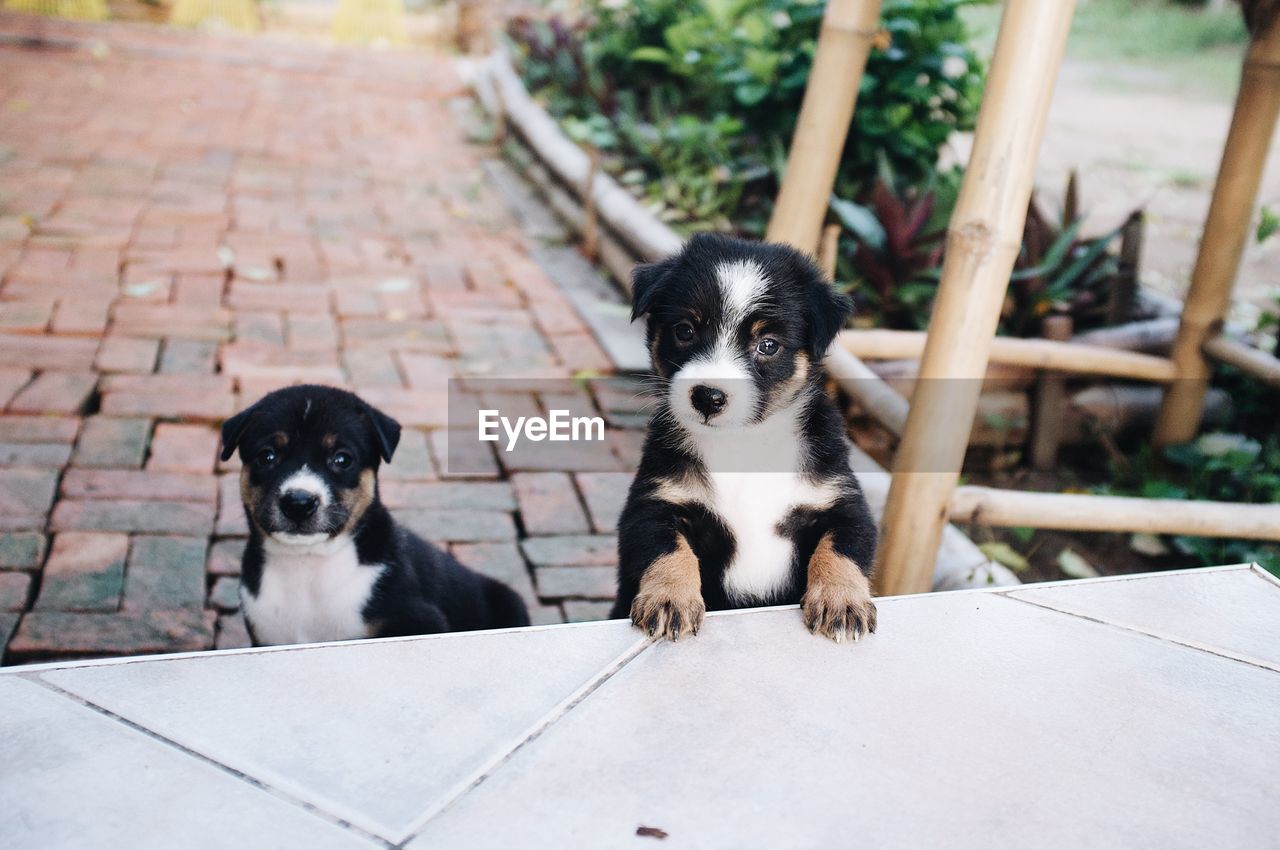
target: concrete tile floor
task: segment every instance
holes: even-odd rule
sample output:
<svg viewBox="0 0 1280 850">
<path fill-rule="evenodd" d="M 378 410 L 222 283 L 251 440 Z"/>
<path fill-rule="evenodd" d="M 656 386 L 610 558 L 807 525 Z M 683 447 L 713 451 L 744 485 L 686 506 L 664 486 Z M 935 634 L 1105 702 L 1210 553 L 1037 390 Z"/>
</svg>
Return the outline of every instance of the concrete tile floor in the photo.
<svg viewBox="0 0 1280 850">
<path fill-rule="evenodd" d="M 246 846 L 326 846 L 339 843 L 452 848 L 926 846 L 1266 847 L 1280 829 L 1272 782 L 1280 754 L 1280 674 L 1274 637 L 1280 583 L 1253 566 L 1045 585 L 1012 591 L 973 591 L 881 600 L 881 632 L 858 645 L 837 646 L 807 635 L 791 607 L 712 615 L 699 638 L 680 644 L 649 644 L 621 622 L 459 635 L 12 668 L 0 676 L 0 831 L 9 847 L 138 846 Z M 667 833 L 660 846 L 641 826 Z"/>
</svg>

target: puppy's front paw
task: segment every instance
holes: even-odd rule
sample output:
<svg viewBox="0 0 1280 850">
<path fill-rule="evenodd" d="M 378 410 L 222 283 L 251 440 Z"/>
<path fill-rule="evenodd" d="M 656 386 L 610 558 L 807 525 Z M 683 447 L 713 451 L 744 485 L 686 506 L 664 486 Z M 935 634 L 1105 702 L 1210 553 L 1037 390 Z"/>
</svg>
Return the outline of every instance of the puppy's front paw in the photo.
<svg viewBox="0 0 1280 850">
<path fill-rule="evenodd" d="M 825 636 L 839 643 L 848 640 L 857 641 L 865 634 L 875 632 L 877 614 L 876 607 L 865 587 L 855 584 L 819 582 L 810 582 L 801 604 L 804 623 L 811 632 Z"/>
<path fill-rule="evenodd" d="M 633 624 L 646 631 L 649 636 L 658 639 L 667 638 L 674 641 L 686 636 L 696 635 L 704 620 L 706 608 L 700 593 L 675 595 L 642 591 L 633 602 L 631 609 L 631 617 Z"/>
</svg>

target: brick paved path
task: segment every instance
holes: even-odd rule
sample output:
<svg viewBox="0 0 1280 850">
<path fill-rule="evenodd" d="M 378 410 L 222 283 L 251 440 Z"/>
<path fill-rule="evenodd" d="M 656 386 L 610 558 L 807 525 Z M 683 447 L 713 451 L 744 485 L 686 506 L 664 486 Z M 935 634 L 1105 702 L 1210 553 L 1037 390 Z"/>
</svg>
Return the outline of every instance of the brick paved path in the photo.
<svg viewBox="0 0 1280 850">
<path fill-rule="evenodd" d="M 593 472 L 516 472 L 493 462 L 473 480 L 442 475 L 446 380 L 451 375 L 566 377 L 611 366 L 590 332 L 530 254 L 531 247 L 479 166 L 491 152 L 468 143 L 450 103 L 461 91 L 446 58 L 331 50 L 259 40 L 219 39 L 153 28 L 38 23 L 59 41 L 39 49 L 16 42 L 32 20 L 0 13 L 0 436 L 0 641 L 6 664 L 56 657 L 243 646 L 235 586 L 244 529 L 234 464 L 216 464 L 218 422 L 274 387 L 307 379 L 354 388 L 407 425 L 395 462 L 385 470 L 384 499 L 409 521 L 477 567 L 512 582 L 527 597 L 538 622 L 601 617 L 612 590 L 613 524 L 637 449 L 637 431 L 610 431 L 606 459 L 594 458 Z M 508 402 L 546 408 L 554 399 L 531 394 Z"/>
</svg>

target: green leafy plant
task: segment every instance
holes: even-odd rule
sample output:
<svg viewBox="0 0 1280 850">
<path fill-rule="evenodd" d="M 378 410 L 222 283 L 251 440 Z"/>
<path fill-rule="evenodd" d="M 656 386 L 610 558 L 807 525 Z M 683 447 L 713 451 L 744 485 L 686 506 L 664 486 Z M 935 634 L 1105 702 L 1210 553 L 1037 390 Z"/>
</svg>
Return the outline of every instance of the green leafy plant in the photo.
<svg viewBox="0 0 1280 850">
<path fill-rule="evenodd" d="M 953 203 L 959 173 L 932 178 L 920 187 L 900 187 L 886 167 L 860 203 L 834 198 L 830 201 L 832 210 L 850 238 L 846 244 L 853 275 L 865 285 L 855 288 L 855 294 L 868 309 L 876 314 L 880 324 L 896 328 L 919 329 L 926 324 L 939 278 L 939 269 L 945 246 L 945 220 Z"/>
<path fill-rule="evenodd" d="M 604 163 L 648 200 L 666 205 L 672 225 L 686 231 L 710 226 L 761 235 L 780 178 L 814 54 L 824 6 L 821 0 L 649 0 L 643 3 L 584 0 L 578 18 L 517 16 L 507 28 L 524 81 L 556 117 L 590 131 L 590 141 L 609 155 Z M 886 0 L 882 13 L 883 32 L 870 55 L 837 181 L 840 197 L 857 197 L 873 181 L 881 159 L 907 180 L 922 180 L 933 170 L 940 148 L 952 132 L 973 127 L 983 82 L 981 62 L 968 46 L 965 25 L 957 11 L 974 0 Z"/>
<path fill-rule="evenodd" d="M 1114 470 L 1115 480 L 1103 492 L 1137 495 L 1146 498 L 1179 499 L 1199 499 L 1215 501 L 1269 504 L 1280 502 L 1280 437 L 1271 432 L 1261 439 L 1238 433 L 1209 433 L 1190 443 L 1168 447 L 1160 457 L 1147 448 Z M 1260 541 L 1174 536 L 1168 539 L 1174 549 L 1193 558 L 1204 566 L 1254 561 L 1280 577 L 1280 545 Z"/>
<path fill-rule="evenodd" d="M 1063 210 L 1055 222 L 1042 209 L 1034 194 L 1030 202 L 1019 256 L 1012 274 L 1001 324 L 1002 331 L 1013 336 L 1033 336 L 1038 334 L 1042 320 L 1050 314 L 1071 315 L 1077 330 L 1105 324 L 1110 307 L 1110 299 L 1122 272 L 1115 247 L 1128 221 L 1097 237 L 1083 237 L 1084 219 L 1078 208 L 1076 175 L 1072 174 L 1068 184 Z M 1129 221 L 1141 216 L 1135 210 Z"/>
</svg>

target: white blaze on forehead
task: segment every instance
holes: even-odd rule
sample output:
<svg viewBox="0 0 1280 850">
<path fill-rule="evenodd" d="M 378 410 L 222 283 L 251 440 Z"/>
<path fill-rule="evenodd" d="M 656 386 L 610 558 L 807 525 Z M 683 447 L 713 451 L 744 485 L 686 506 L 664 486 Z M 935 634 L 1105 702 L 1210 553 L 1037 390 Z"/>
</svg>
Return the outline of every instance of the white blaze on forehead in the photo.
<svg viewBox="0 0 1280 850">
<path fill-rule="evenodd" d="M 724 301 L 726 320 L 724 333 L 736 332 L 738 326 L 747 316 L 764 295 L 768 282 L 763 268 L 755 261 L 743 259 L 724 263 L 717 267 L 716 274 Z"/>
<path fill-rule="evenodd" d="M 283 480 L 279 486 L 279 492 L 283 494 L 292 491 L 300 491 L 312 494 L 318 498 L 322 508 L 328 506 L 331 500 L 331 494 L 325 481 L 307 466 L 303 467 Z"/>
<path fill-rule="evenodd" d="M 760 302 L 767 288 L 767 278 L 760 264 L 750 260 L 735 260 L 716 266 L 715 273 L 720 291 L 723 318 L 716 331 L 717 337 L 710 349 L 689 361 L 673 377 L 671 395 L 672 408 L 683 421 L 701 423 L 703 416 L 693 408 L 690 393 L 694 387 L 704 384 L 723 390 L 727 397 L 727 403 L 714 422 L 720 427 L 739 427 L 746 424 L 755 413 L 757 394 L 752 377 L 749 354 L 741 348 L 738 329 Z"/>
</svg>

